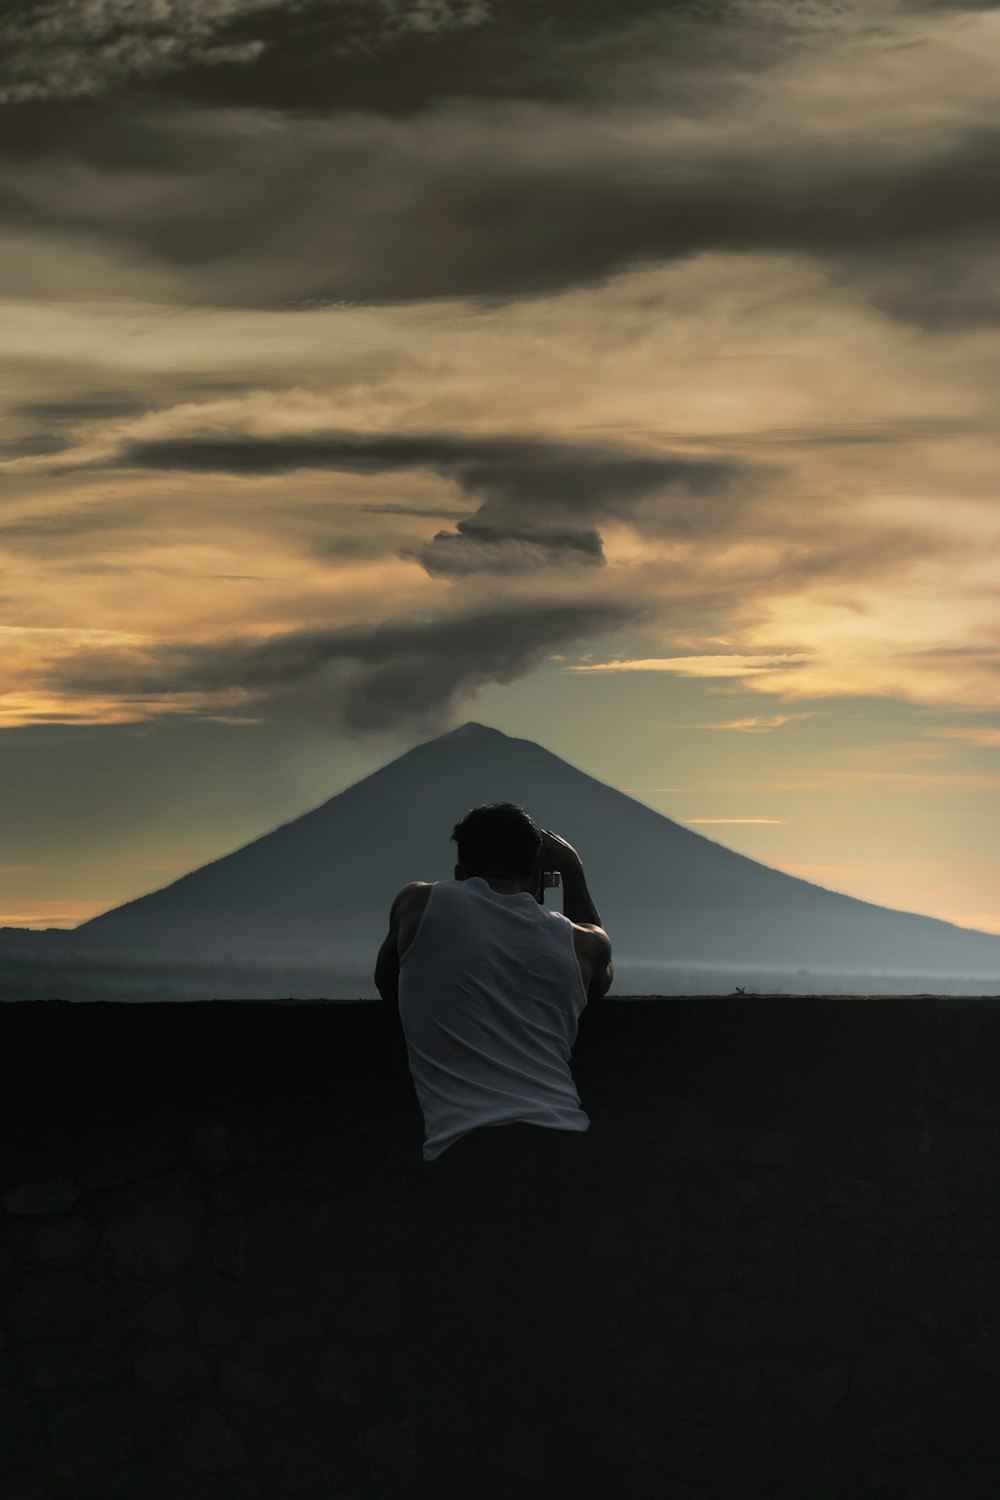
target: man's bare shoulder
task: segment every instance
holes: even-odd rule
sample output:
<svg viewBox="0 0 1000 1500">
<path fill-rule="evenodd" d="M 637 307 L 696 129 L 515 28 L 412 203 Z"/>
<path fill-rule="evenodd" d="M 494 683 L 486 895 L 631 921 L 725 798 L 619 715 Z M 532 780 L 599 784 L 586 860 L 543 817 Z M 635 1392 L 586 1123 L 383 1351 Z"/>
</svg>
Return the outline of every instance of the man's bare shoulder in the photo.
<svg viewBox="0 0 1000 1500">
<path fill-rule="evenodd" d="M 395 933 L 397 951 L 400 958 L 412 942 L 423 915 L 433 883 L 417 881 L 410 883 L 400 891 L 394 901 L 390 917 L 390 931 Z"/>
<path fill-rule="evenodd" d="M 390 912 L 390 926 L 397 928 L 419 919 L 427 903 L 433 882 L 414 881 L 401 888 L 394 898 Z"/>
<path fill-rule="evenodd" d="M 607 932 L 597 924 L 573 923 L 575 941 L 578 947 L 585 947 L 595 954 L 609 956 L 612 950 L 611 940 Z"/>
<path fill-rule="evenodd" d="M 397 916 L 406 911 L 416 909 L 426 904 L 433 882 L 413 881 L 401 888 L 393 900 L 391 910 L 392 914 Z"/>
</svg>

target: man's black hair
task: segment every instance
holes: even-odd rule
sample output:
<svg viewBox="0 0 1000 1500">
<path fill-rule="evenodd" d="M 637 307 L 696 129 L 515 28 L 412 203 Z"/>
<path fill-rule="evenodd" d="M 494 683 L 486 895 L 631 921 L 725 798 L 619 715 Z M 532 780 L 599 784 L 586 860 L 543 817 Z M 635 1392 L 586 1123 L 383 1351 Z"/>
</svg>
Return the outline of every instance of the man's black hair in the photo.
<svg viewBox="0 0 1000 1500">
<path fill-rule="evenodd" d="M 451 836 L 458 844 L 458 861 L 469 874 L 511 875 L 525 880 L 531 875 L 542 843 L 541 836 L 533 820 L 524 808 L 514 802 L 482 804 L 474 808 L 455 826 Z"/>
</svg>

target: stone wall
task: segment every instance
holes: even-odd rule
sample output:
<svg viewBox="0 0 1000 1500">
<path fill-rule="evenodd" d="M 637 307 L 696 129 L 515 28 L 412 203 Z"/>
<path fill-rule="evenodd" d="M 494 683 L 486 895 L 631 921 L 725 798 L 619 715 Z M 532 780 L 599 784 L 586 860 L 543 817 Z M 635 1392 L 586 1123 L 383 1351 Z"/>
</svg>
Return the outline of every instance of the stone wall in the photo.
<svg viewBox="0 0 1000 1500">
<path fill-rule="evenodd" d="M 641 1500 L 875 1500 L 997 1500 L 1000 1483 L 1000 1005 L 988 999 L 771 999 L 604 1001 L 585 1012 L 573 1066 L 592 1125 L 602 1193 L 585 1253 L 601 1276 L 600 1309 L 581 1309 L 581 1335 L 601 1349 L 603 1425 L 620 1473 L 620 1495 Z M 401 1500 L 422 1494 L 410 1415 L 416 1351 L 407 1348 L 400 1285 L 408 1196 L 420 1171 L 421 1125 L 394 1016 L 379 1004 L 73 1005 L 39 1002 L 0 1007 L 4 1064 L 0 1278 L 0 1494 L 7 1500 Z M 528 1474 L 510 1492 L 544 1500 Z"/>
</svg>

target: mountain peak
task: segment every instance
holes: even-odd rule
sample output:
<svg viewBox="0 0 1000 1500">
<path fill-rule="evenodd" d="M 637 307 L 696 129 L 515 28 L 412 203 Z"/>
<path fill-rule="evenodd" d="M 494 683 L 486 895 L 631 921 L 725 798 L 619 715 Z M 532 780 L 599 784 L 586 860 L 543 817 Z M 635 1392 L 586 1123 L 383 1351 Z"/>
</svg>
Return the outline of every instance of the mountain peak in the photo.
<svg viewBox="0 0 1000 1500">
<path fill-rule="evenodd" d="M 472 720 L 422 743 L 421 749 L 433 746 L 458 746 L 474 750 L 481 747 L 507 745 L 525 743 L 491 726 Z"/>
<path fill-rule="evenodd" d="M 460 738 L 468 740 L 489 738 L 505 739 L 509 737 L 493 727 L 484 725 L 476 721 L 467 721 L 466 723 L 438 738 L 445 739 L 456 739 Z"/>
</svg>

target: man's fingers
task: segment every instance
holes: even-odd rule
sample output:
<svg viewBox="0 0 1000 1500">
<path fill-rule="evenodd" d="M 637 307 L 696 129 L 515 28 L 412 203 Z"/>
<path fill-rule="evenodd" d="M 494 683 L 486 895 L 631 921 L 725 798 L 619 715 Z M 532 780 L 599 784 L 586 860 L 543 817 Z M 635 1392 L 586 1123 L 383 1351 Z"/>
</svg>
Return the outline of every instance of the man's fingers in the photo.
<svg viewBox="0 0 1000 1500">
<path fill-rule="evenodd" d="M 538 857 L 543 866 L 563 870 L 569 867 L 583 866 L 578 853 L 571 844 L 551 830 L 541 829 L 543 843 Z"/>
</svg>

